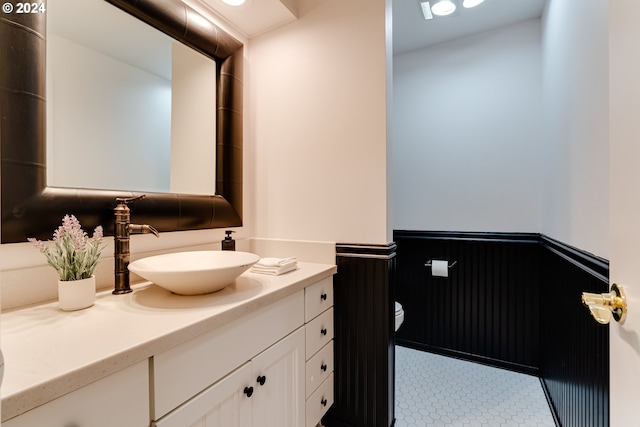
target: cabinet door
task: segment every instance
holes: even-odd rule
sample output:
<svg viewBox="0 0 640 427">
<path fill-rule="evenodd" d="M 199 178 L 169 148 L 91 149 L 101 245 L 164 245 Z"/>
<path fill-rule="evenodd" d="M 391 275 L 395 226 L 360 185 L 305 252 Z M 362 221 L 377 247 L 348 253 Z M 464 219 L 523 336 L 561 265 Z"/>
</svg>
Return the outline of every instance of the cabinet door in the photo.
<svg viewBox="0 0 640 427">
<path fill-rule="evenodd" d="M 152 418 L 159 419 L 211 385 L 216 383 L 227 374 L 297 329 L 304 324 L 304 291 L 300 291 L 223 325 L 169 350 L 154 356 L 153 374 L 154 378 L 153 384 L 154 402 Z"/>
<path fill-rule="evenodd" d="M 252 427 L 252 396 L 255 389 L 253 385 L 251 368 L 250 363 L 246 363 L 235 371 L 191 399 L 153 424 L 156 427 Z"/>
<path fill-rule="evenodd" d="M 260 354 L 252 360 L 252 367 L 255 392 L 253 399 L 253 413 L 254 427 L 299 427 L 305 425 L 305 337 L 304 328 L 300 328 Z"/>
</svg>

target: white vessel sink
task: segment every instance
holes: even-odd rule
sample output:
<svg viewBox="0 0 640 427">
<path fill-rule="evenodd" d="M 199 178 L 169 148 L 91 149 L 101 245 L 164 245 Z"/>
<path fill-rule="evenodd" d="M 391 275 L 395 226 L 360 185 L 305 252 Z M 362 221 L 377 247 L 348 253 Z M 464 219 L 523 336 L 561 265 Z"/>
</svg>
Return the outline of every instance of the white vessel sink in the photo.
<svg viewBox="0 0 640 427">
<path fill-rule="evenodd" d="M 251 253 L 231 251 L 193 251 L 167 254 L 144 258 L 130 263 L 128 268 L 132 272 L 176 294 L 183 295 L 200 295 L 217 291 L 232 283 L 239 276 L 259 260 L 259 256 Z"/>
</svg>

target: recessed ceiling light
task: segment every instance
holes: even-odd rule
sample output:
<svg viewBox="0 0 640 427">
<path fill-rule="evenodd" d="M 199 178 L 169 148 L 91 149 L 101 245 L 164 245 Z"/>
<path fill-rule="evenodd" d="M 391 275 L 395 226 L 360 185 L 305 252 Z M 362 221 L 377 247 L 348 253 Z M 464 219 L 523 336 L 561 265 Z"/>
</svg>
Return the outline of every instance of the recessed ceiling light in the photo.
<svg viewBox="0 0 640 427">
<path fill-rule="evenodd" d="M 245 3 L 246 0 L 221 0 L 226 4 L 232 6 L 239 6 Z"/>
<path fill-rule="evenodd" d="M 442 16 L 450 15 L 452 13 L 456 10 L 456 5 L 450 0 L 440 0 L 432 6 L 431 10 L 435 15 Z"/>
<path fill-rule="evenodd" d="M 463 5 L 466 8 L 472 8 L 484 2 L 484 0 L 464 0 Z"/>
</svg>

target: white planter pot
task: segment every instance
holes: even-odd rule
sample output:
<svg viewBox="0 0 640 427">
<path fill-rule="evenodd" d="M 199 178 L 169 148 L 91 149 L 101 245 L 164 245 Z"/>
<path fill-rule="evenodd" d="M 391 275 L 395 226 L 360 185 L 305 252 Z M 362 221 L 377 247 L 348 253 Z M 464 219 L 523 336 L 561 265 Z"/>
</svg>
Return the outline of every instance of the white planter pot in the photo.
<svg viewBox="0 0 640 427">
<path fill-rule="evenodd" d="M 92 276 L 86 279 L 71 281 L 58 281 L 58 293 L 59 307 L 65 311 L 70 311 L 83 309 L 91 306 L 94 304 L 96 295 L 96 287 L 95 276 Z"/>
</svg>

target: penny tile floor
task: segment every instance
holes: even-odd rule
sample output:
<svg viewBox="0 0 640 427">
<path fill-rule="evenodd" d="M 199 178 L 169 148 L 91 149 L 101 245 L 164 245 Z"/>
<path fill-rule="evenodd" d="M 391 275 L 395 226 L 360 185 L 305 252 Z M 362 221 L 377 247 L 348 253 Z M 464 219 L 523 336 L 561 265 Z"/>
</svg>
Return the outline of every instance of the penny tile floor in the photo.
<svg viewBox="0 0 640 427">
<path fill-rule="evenodd" d="M 487 427 L 556 427 L 539 379 L 537 377 L 411 349 L 396 345 L 396 382 L 395 427 L 460 426 Z"/>
</svg>

